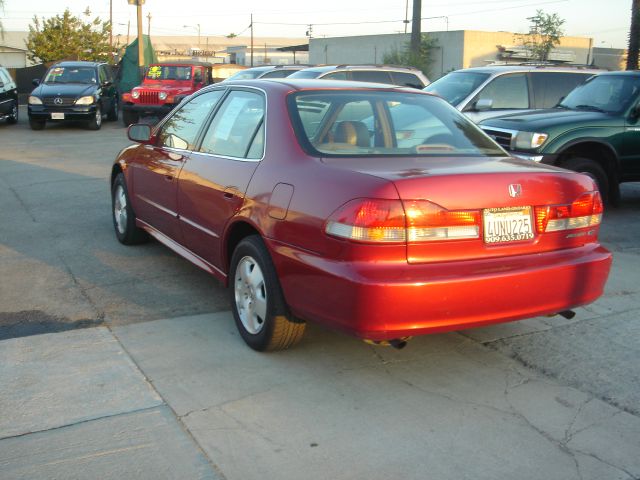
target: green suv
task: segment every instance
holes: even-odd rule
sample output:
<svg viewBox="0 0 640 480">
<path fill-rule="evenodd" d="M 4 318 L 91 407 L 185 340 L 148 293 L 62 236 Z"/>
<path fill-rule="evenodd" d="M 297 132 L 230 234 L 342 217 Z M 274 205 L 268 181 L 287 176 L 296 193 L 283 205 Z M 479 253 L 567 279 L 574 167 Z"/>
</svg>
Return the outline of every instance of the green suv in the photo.
<svg viewBox="0 0 640 480">
<path fill-rule="evenodd" d="M 553 109 L 488 119 L 480 123 L 481 128 L 514 156 L 553 165 L 588 174 L 596 181 L 604 199 L 616 204 L 620 196 L 619 183 L 627 181 L 640 181 L 640 71 L 602 73 L 595 76 L 573 90 Z"/>
</svg>

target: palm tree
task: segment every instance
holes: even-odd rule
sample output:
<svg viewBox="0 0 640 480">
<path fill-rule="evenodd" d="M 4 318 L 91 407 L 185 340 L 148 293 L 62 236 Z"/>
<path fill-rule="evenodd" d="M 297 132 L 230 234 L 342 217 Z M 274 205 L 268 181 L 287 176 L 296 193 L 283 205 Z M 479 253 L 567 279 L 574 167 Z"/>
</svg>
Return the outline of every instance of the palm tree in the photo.
<svg viewBox="0 0 640 480">
<path fill-rule="evenodd" d="M 638 61 L 640 50 L 640 0 L 632 0 L 631 24 L 630 28 L 628 49 L 627 56 L 627 61 L 626 70 L 634 70 L 638 69 Z"/>
</svg>

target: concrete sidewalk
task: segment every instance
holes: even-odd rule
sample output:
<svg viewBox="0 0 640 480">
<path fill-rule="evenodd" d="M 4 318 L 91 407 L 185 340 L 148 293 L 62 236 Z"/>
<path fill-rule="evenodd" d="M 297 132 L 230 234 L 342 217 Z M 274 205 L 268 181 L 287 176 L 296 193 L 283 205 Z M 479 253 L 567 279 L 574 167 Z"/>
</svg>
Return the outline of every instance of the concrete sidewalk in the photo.
<svg viewBox="0 0 640 480">
<path fill-rule="evenodd" d="M 101 478 L 197 479 L 224 478 L 231 480 L 276 479 L 456 479 L 624 480 L 640 478 L 640 419 L 592 396 L 543 377 L 507 357 L 457 333 L 417 338 L 403 351 L 373 347 L 312 325 L 300 346 L 290 351 L 268 354 L 254 353 L 241 342 L 229 312 L 147 322 L 109 329 L 102 327 L 0 341 L 0 478 L 5 479 Z"/>
</svg>

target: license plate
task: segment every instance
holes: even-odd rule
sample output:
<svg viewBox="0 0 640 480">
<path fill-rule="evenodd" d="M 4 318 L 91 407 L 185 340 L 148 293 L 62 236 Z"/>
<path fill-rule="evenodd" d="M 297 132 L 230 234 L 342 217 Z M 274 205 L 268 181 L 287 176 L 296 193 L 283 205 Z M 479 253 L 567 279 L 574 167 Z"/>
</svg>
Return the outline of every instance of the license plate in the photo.
<svg viewBox="0 0 640 480">
<path fill-rule="evenodd" d="M 54 120 L 64 120 L 65 116 L 65 114 L 63 113 L 51 113 L 51 119 Z"/>
<path fill-rule="evenodd" d="M 493 208 L 483 210 L 484 241 L 488 244 L 496 244 L 514 242 L 532 239 L 534 238 L 532 223 L 531 206 L 515 207 Z"/>
</svg>

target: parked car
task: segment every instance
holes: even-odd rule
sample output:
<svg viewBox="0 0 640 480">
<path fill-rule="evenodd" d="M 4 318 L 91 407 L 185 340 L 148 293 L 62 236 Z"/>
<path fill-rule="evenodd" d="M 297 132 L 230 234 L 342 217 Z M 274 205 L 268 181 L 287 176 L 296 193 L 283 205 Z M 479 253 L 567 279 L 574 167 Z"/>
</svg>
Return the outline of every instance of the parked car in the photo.
<svg viewBox="0 0 640 480">
<path fill-rule="evenodd" d="M 189 62 L 174 62 L 153 64 L 148 67 L 141 85 L 135 87 L 129 92 L 122 94 L 123 123 L 127 126 L 146 116 L 156 116 L 163 117 L 168 113 L 187 96 L 212 83 L 211 64 L 206 62 L 187 61 Z"/>
<path fill-rule="evenodd" d="M 239 71 L 232 75 L 226 80 L 242 80 L 262 78 L 284 78 L 289 76 L 294 73 L 307 67 L 304 65 L 263 65 L 265 66 L 254 67 Z"/>
<path fill-rule="evenodd" d="M 6 68 L 0 66 L 0 120 L 6 119 L 7 123 L 14 124 L 18 122 L 18 94 L 16 85 Z"/>
<path fill-rule="evenodd" d="M 47 71 L 42 82 L 37 79 L 33 80 L 36 87 L 28 98 L 28 113 L 30 126 L 34 130 L 42 130 L 48 121 L 58 122 L 63 121 L 84 121 L 89 129 L 96 130 L 101 128 L 103 116 L 106 115 L 108 120 L 114 121 L 118 119 L 118 96 L 114 83 L 111 67 L 105 63 L 78 61 L 66 61 L 55 64 Z"/>
<path fill-rule="evenodd" d="M 603 197 L 616 203 L 620 195 L 619 182 L 640 181 L 640 71 L 602 73 L 593 77 L 573 91 L 554 109 L 486 120 L 480 124 L 483 130 L 515 156 L 547 164 L 556 165 L 590 175 L 596 182 Z"/>
<path fill-rule="evenodd" d="M 601 295 L 611 264 L 611 254 L 597 242 L 603 206 L 593 180 L 585 175 L 510 157 L 474 124 L 440 98 L 417 90 L 373 84 L 286 79 L 241 81 L 211 86 L 193 95 L 154 128 L 140 124 L 129 127 L 128 138 L 139 143 L 125 148 L 116 158 L 111 175 L 113 224 L 119 242 L 133 245 L 151 236 L 228 285 L 230 301 L 237 328 L 245 342 L 257 351 L 289 348 L 301 338 L 306 320 L 316 321 L 373 342 L 403 346 L 406 337 L 557 313 L 594 301 Z M 397 129 L 394 109 L 414 109 L 430 128 L 412 136 L 405 125 Z M 374 120 L 368 127 L 363 120 L 373 115 Z"/>
<path fill-rule="evenodd" d="M 382 65 L 326 65 L 307 68 L 294 73 L 287 78 L 338 80 L 347 80 L 378 83 L 405 86 L 421 89 L 428 85 L 429 81 L 425 75 L 418 69 L 411 67 L 406 67 Z"/>
<path fill-rule="evenodd" d="M 476 123 L 484 119 L 528 110 L 553 108 L 574 88 L 602 70 L 548 66 L 522 65 L 524 66 L 491 66 L 462 69 L 447 74 L 426 87 L 425 91 L 439 95 L 466 115 Z"/>
</svg>

